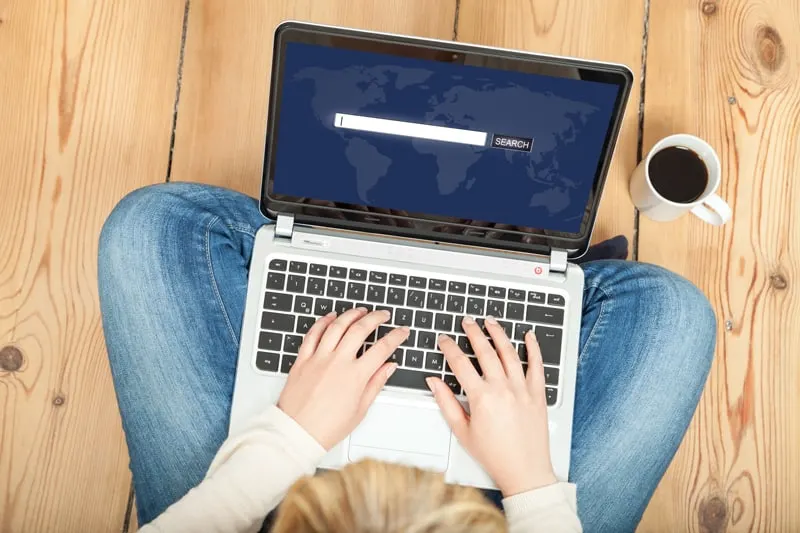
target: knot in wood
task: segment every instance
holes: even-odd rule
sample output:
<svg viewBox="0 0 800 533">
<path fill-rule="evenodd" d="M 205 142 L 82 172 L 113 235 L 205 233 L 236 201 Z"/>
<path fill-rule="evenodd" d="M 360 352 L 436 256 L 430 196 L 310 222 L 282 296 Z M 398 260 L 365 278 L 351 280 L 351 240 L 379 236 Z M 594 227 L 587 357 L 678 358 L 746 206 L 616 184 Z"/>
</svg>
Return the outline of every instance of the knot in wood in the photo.
<svg viewBox="0 0 800 533">
<path fill-rule="evenodd" d="M 710 533 L 720 533 L 726 530 L 727 516 L 727 506 L 724 500 L 717 496 L 712 497 L 701 501 L 699 506 L 698 513 L 699 522 L 702 528 Z"/>
<path fill-rule="evenodd" d="M 65 399 L 63 395 L 59 394 L 60 395 L 56 395 L 52 402 L 54 406 L 59 407 L 64 405 L 65 401 Z"/>
<path fill-rule="evenodd" d="M 717 3 L 713 1 L 704 1 L 701 6 L 702 11 L 705 15 L 710 16 L 716 13 L 717 9 Z"/>
<path fill-rule="evenodd" d="M 778 273 L 775 273 L 769 276 L 771 286 L 777 290 L 784 290 L 787 288 L 788 284 L 784 276 Z"/>
<path fill-rule="evenodd" d="M 21 351 L 16 346 L 4 346 L 0 351 L 0 370 L 12 372 L 18 371 L 22 366 L 24 359 Z"/>
<path fill-rule="evenodd" d="M 771 73 L 779 69 L 783 62 L 785 57 L 785 47 L 779 34 L 772 26 L 760 26 L 756 33 L 756 50 L 758 59 L 761 65 Z"/>
</svg>

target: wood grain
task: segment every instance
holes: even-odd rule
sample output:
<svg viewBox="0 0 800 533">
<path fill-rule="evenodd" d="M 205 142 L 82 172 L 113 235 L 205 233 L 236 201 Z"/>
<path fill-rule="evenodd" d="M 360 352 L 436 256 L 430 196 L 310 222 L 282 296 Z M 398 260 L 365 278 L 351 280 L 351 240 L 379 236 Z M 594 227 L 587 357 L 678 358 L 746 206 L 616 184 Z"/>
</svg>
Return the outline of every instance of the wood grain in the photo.
<svg viewBox="0 0 800 533">
<path fill-rule="evenodd" d="M 634 225 L 634 210 L 627 192 L 627 180 L 636 163 L 639 92 L 638 79 L 641 68 L 641 50 L 644 15 L 644 1 L 612 0 L 601 2 L 588 2 L 581 0 L 551 0 L 531 2 L 527 0 L 506 0 L 502 2 L 487 2 L 483 0 L 461 0 L 457 28 L 458 40 L 488 45 L 622 63 L 631 68 L 636 78 L 603 196 L 593 240 L 597 241 L 619 234 L 625 235 L 632 241 Z"/>
<path fill-rule="evenodd" d="M 689 278 L 707 294 L 716 311 L 719 323 L 716 358 L 704 397 L 682 446 L 645 515 L 639 531 L 758 532 L 800 531 L 800 357 L 800 227 L 798 223 L 800 150 L 800 8 L 797 1 L 726 0 L 655 0 L 651 1 L 645 101 L 644 150 L 669 133 L 689 132 L 707 139 L 720 154 L 724 175 L 719 193 L 734 208 L 733 222 L 716 229 L 689 215 L 671 223 L 657 223 L 641 218 L 640 259 L 658 263 Z"/>
<path fill-rule="evenodd" d="M 179 108 L 172 176 L 176 180 L 198 181 L 228 187 L 256 196 L 260 189 L 267 111 L 272 50 L 272 31 L 280 21 L 290 19 L 351 26 L 358 28 L 448 39 L 452 38 L 455 15 L 455 0 L 342 0 L 321 2 L 312 0 L 244 0 L 235 3 L 222 0 L 193 0 L 190 8 L 182 89 Z"/>
<path fill-rule="evenodd" d="M 128 461 L 102 335 L 96 286 L 97 241 L 101 224 L 115 203 L 129 190 L 165 179 L 183 11 L 183 2 L 129 2 L 26 0 L 1 0 L 0 5 L 0 211 L 0 532 L 121 531 L 130 484 Z"/>
</svg>

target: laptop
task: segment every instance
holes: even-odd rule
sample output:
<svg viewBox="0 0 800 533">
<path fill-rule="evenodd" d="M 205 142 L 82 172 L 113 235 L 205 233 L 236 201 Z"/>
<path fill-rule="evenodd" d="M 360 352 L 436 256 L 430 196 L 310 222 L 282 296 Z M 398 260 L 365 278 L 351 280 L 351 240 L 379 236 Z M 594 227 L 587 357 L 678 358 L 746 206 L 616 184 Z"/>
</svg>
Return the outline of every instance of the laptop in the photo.
<svg viewBox="0 0 800 533">
<path fill-rule="evenodd" d="M 625 66 L 451 42 L 286 21 L 275 30 L 269 111 L 260 208 L 268 221 L 257 231 L 250 269 L 229 431 L 234 435 L 267 404 L 276 403 L 304 335 L 319 316 L 360 306 L 391 311 L 391 320 L 375 332 L 362 351 L 395 326 L 411 326 L 410 338 L 390 357 L 400 365 L 357 429 L 325 455 L 321 468 L 336 468 L 369 457 L 443 472 L 448 482 L 492 489 L 495 483 L 452 435 L 426 385 L 425 377 L 440 376 L 468 409 L 466 398 L 436 344 L 438 333 L 449 334 L 480 369 L 460 324 L 464 315 L 498 318 L 526 366 L 528 360 L 522 335 L 533 329 L 544 360 L 551 452 L 556 477 L 568 478 L 584 277 L 581 268 L 571 262 L 588 249 L 600 197 L 634 76 Z"/>
</svg>

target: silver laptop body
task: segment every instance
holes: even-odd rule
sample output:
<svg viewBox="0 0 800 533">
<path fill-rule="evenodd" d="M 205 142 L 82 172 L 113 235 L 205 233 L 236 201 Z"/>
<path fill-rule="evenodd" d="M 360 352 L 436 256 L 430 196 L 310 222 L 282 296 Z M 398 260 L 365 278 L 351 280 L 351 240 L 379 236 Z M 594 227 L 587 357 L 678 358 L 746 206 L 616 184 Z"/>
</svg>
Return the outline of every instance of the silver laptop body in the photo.
<svg viewBox="0 0 800 533">
<path fill-rule="evenodd" d="M 303 333 L 318 316 L 357 305 L 391 310 L 390 326 L 410 324 L 415 337 L 396 354 L 400 366 L 359 427 L 324 457 L 321 468 L 337 468 L 363 458 L 373 458 L 442 471 L 448 482 L 495 489 L 493 481 L 460 445 L 448 428 L 423 380 L 428 374 L 443 377 L 457 394 L 461 390 L 431 339 L 441 332 L 459 339 L 458 323 L 461 315 L 494 316 L 502 321 L 516 347 L 524 346 L 520 337 L 528 328 L 535 331 L 545 358 L 551 455 L 557 478 L 568 479 L 584 279 L 583 270 L 569 260 L 586 252 L 600 195 L 633 76 L 624 66 L 317 25 L 287 21 L 276 29 L 270 114 L 262 196 L 262 212 L 272 220 L 258 230 L 252 256 L 229 430 L 233 435 L 266 406 L 277 402 Z M 291 42 L 338 48 L 383 45 L 390 51 L 411 49 L 425 59 L 442 53 L 463 54 L 465 64 L 474 61 L 483 65 L 512 60 L 532 66 L 528 72 L 546 73 L 565 65 L 584 76 L 597 71 L 620 83 L 607 129 L 591 196 L 579 236 L 566 237 L 554 232 L 487 227 L 384 210 L 285 199 L 271 189 L 278 132 L 275 118 L 281 105 L 279 86 L 286 45 Z M 423 127 L 408 134 L 383 128 L 395 128 L 394 119 L 382 122 L 368 122 L 356 126 L 356 135 L 422 136 L 428 142 L 449 142 L 435 137 L 451 133 Z M 486 142 L 526 143 L 509 137 L 498 141 L 495 133 Z M 458 396 L 467 407 L 466 397 Z"/>
</svg>

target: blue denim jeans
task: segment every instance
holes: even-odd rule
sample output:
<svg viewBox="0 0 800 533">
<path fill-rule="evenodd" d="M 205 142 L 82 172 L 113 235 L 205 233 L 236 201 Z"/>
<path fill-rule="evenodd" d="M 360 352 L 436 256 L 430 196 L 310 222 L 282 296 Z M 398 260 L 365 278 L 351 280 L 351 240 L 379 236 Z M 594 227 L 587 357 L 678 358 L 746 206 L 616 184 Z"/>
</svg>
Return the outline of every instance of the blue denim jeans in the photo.
<svg viewBox="0 0 800 533">
<path fill-rule="evenodd" d="M 250 259 L 256 230 L 266 222 L 253 199 L 231 191 L 196 184 L 172 183 L 143 188 L 126 196 L 114 210 L 101 231 L 99 259 L 99 286 L 104 328 L 112 373 L 129 450 L 140 525 L 148 522 L 201 481 L 213 457 L 226 436 Z M 716 321 L 707 299 L 689 282 L 657 266 L 624 261 L 598 261 L 584 265 L 586 280 L 580 346 L 570 478 L 577 486 L 578 511 L 586 531 L 633 531 L 658 483 L 680 443 L 696 407 L 708 373 L 714 349 Z"/>
</svg>

